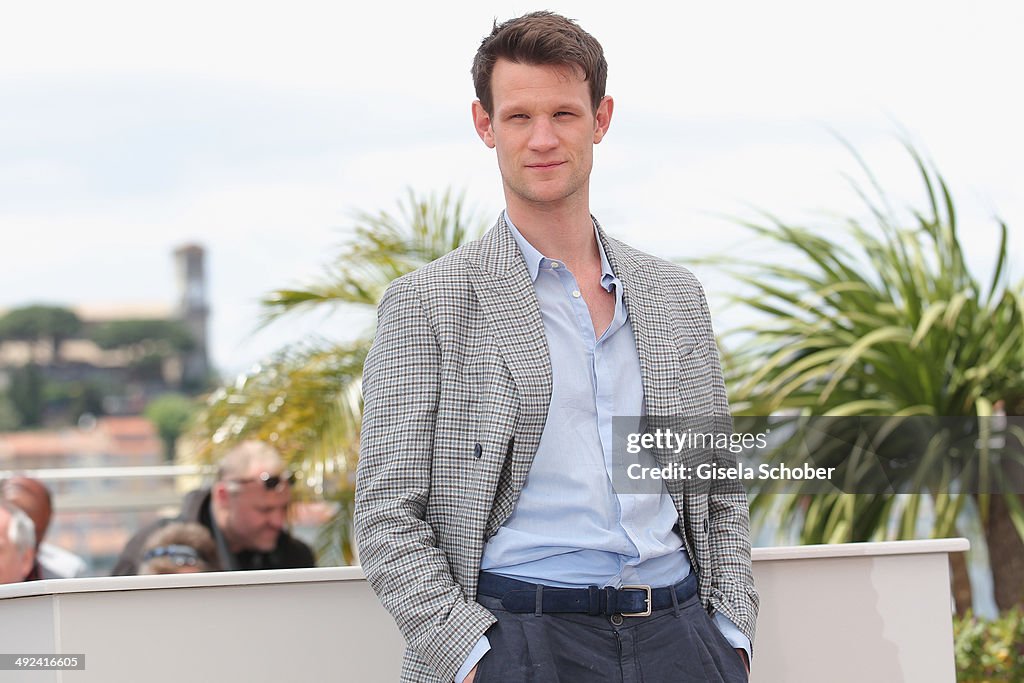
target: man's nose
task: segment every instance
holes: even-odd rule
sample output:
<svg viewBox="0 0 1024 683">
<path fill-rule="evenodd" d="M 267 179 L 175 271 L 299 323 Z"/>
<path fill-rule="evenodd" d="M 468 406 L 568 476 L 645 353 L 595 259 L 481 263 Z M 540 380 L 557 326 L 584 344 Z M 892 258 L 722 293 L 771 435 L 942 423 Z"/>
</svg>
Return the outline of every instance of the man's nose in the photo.
<svg viewBox="0 0 1024 683">
<path fill-rule="evenodd" d="M 538 117 L 534 119 L 529 140 L 530 149 L 537 151 L 546 151 L 555 148 L 558 144 L 558 138 L 555 132 L 552 119 L 545 117 Z"/>
</svg>

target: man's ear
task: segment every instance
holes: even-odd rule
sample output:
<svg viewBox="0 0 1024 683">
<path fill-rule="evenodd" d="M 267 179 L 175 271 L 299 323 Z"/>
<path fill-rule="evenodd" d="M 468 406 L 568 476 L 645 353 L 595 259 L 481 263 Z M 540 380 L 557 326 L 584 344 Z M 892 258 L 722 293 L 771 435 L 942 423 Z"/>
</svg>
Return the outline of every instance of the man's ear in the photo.
<svg viewBox="0 0 1024 683">
<path fill-rule="evenodd" d="M 490 114 L 488 114 L 479 100 L 475 100 L 472 105 L 472 114 L 474 122 L 474 126 L 478 135 L 486 146 L 493 149 L 495 146 L 493 128 Z"/>
<path fill-rule="evenodd" d="M 613 97 L 605 96 L 601 100 L 595 113 L 595 123 L 594 144 L 599 144 L 609 129 L 614 107 Z"/>
<path fill-rule="evenodd" d="M 23 553 L 21 558 L 20 573 L 23 580 L 29 576 L 35 563 L 36 553 L 36 549 L 30 549 Z"/>
<path fill-rule="evenodd" d="M 227 505 L 230 494 L 228 487 L 225 482 L 219 481 L 214 483 L 211 489 L 211 494 L 214 501 L 221 507 L 223 507 Z"/>
</svg>

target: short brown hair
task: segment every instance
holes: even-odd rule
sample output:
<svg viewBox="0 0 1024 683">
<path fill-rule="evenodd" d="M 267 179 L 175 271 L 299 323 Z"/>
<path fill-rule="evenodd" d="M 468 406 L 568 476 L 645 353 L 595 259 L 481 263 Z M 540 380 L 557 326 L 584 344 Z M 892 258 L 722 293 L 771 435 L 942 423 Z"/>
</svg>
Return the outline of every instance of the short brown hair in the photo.
<svg viewBox="0 0 1024 683">
<path fill-rule="evenodd" d="M 209 531 L 202 524 L 173 522 L 158 529 L 148 537 L 145 543 L 143 561 L 139 568 L 139 574 L 149 575 L 156 574 L 171 574 L 180 572 L 183 566 L 194 567 L 201 571 L 216 571 L 220 569 L 215 543 Z"/>
<path fill-rule="evenodd" d="M 600 43 L 571 19 L 551 12 L 538 11 L 499 24 L 495 21 L 492 33 L 483 40 L 473 60 L 472 73 L 476 94 L 486 112 L 493 113 L 493 98 L 491 90 L 491 78 L 495 63 L 502 58 L 521 64 L 572 66 L 580 69 L 589 85 L 593 107 L 595 111 L 605 95 L 607 64 Z"/>
</svg>

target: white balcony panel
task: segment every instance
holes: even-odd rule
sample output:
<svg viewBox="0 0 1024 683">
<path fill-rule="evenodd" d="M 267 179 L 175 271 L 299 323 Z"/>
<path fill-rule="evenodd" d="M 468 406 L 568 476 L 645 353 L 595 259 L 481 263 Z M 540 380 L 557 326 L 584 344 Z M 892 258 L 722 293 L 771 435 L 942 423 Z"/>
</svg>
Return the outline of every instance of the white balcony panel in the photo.
<svg viewBox="0 0 1024 683">
<path fill-rule="evenodd" d="M 381 607 L 357 567 L 161 576 L 66 579 L 0 586 L 0 630 L 3 652 L 33 654 L 86 654 L 85 671 L 33 672 L 0 671 L 0 682 L 82 683 L 212 681 L 397 681 L 404 642 L 388 614 Z M 966 539 L 946 540 L 754 549 L 754 573 L 761 600 L 752 681 L 756 683 L 863 683 L 951 683 L 955 681 L 947 554 L 967 550 Z"/>
</svg>

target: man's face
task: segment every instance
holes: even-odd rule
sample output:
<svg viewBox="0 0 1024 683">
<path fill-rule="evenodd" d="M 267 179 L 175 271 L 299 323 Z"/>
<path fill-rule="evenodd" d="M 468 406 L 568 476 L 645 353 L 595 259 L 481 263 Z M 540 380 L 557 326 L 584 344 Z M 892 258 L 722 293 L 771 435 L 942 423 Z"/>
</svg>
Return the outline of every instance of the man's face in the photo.
<svg viewBox="0 0 1024 683">
<path fill-rule="evenodd" d="M 11 522 L 11 514 L 0 507 L 0 584 L 22 582 L 30 572 L 34 561 L 34 551 L 19 553 L 17 549 L 9 540 L 9 526 Z"/>
<path fill-rule="evenodd" d="M 479 136 L 490 147 L 495 148 L 508 204 L 523 202 L 533 206 L 552 208 L 573 198 L 587 201 L 588 184 L 593 162 L 593 146 L 603 138 L 610 123 L 613 103 L 610 97 L 605 97 L 594 114 L 589 87 L 578 69 L 572 67 L 522 64 L 500 58 L 494 66 L 491 83 L 493 113 L 488 114 L 478 100 L 473 106 L 474 122 Z"/>
<path fill-rule="evenodd" d="M 275 548 L 280 534 L 285 525 L 291 494 L 290 486 L 285 482 L 273 490 L 267 490 L 258 476 L 264 471 L 257 466 L 241 479 L 235 492 L 226 491 L 219 485 L 217 494 L 226 513 L 226 522 L 222 530 L 233 549 L 245 549 L 269 552 Z"/>
</svg>

